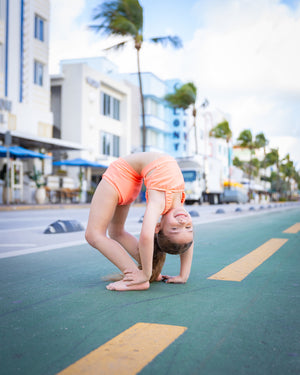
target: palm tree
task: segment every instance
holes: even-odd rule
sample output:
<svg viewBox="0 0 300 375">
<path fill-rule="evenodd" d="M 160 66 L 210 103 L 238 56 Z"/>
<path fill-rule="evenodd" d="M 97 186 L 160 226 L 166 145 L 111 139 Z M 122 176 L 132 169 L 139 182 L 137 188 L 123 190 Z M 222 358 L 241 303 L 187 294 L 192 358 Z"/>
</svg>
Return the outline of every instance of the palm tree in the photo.
<svg viewBox="0 0 300 375">
<path fill-rule="evenodd" d="M 276 165 L 277 172 L 276 173 L 276 192 L 279 192 L 280 188 L 280 177 L 279 173 L 280 167 L 279 150 L 277 149 L 272 148 L 265 156 L 265 164 L 268 168 L 268 166 Z M 273 172 L 273 176 L 274 178 L 274 174 Z"/>
<path fill-rule="evenodd" d="M 146 149 L 146 135 L 145 112 L 140 63 L 140 51 L 143 41 L 143 9 L 138 0 L 108 0 L 94 8 L 94 15 L 92 19 L 97 23 L 89 26 L 96 31 L 109 36 L 114 35 L 125 37 L 130 37 L 134 42 L 137 53 L 137 62 L 140 94 L 142 115 L 142 148 L 144 152 Z M 176 48 L 182 47 L 182 43 L 179 37 L 175 36 L 168 36 L 164 37 L 151 38 L 150 42 L 159 43 L 164 46 L 170 44 Z M 129 39 L 127 39 L 107 49 L 117 49 L 123 46 L 129 42 Z"/>
<path fill-rule="evenodd" d="M 198 154 L 198 144 L 196 128 L 196 119 L 197 111 L 195 106 L 197 97 L 197 89 L 193 82 L 189 82 L 178 87 L 175 87 L 174 93 L 165 95 L 165 100 L 174 108 L 180 108 L 185 110 L 191 106 L 192 106 L 193 121 L 193 125 L 195 134 L 195 142 L 196 154 Z"/>
<path fill-rule="evenodd" d="M 277 171 L 279 171 L 279 161 L 280 163 L 279 157 L 279 153 L 278 149 L 276 149 L 272 148 L 269 153 L 266 154 L 265 159 L 266 166 L 269 166 L 276 165 Z"/>
<path fill-rule="evenodd" d="M 225 139 L 227 144 L 228 158 L 228 164 L 229 168 L 228 172 L 228 187 L 230 190 L 231 178 L 231 171 L 230 167 L 231 163 L 230 156 L 230 152 L 229 143 L 232 137 L 232 132 L 230 128 L 229 124 L 227 120 L 223 120 L 222 122 L 218 124 L 213 128 L 211 130 L 209 134 L 212 137 Z"/>
<path fill-rule="evenodd" d="M 250 153 L 250 159 L 249 166 L 251 165 L 252 161 L 252 153 L 254 149 L 254 145 L 253 138 L 251 131 L 249 129 L 245 129 L 247 130 L 242 131 L 239 136 L 237 140 L 240 147 L 249 149 Z M 251 190 L 250 186 L 251 182 L 251 169 L 250 167 L 248 171 L 249 181 L 249 186 L 248 190 L 249 194 L 249 200 L 250 198 L 250 194 Z"/>
<path fill-rule="evenodd" d="M 263 148 L 264 153 L 264 157 L 262 163 L 262 167 L 264 171 L 264 175 L 263 179 L 265 180 L 266 176 L 266 167 L 265 162 L 266 150 L 266 146 L 267 146 L 269 142 L 266 138 L 264 134 L 265 133 L 260 133 L 256 135 L 255 140 L 258 149 Z M 266 185 L 265 186 L 266 188 Z"/>
<path fill-rule="evenodd" d="M 250 153 L 250 159 L 248 172 L 249 174 L 249 194 L 251 190 L 250 187 L 252 173 L 252 169 L 255 170 L 256 168 L 256 163 L 257 162 L 253 163 L 253 154 L 255 149 L 258 149 L 264 147 L 267 143 L 267 141 L 263 133 L 260 133 L 256 135 L 255 139 L 253 139 L 253 136 L 251 130 L 247 129 L 243 131 L 242 131 L 239 136 L 237 140 L 238 143 L 237 143 L 240 147 L 249 149 Z"/>
<path fill-rule="evenodd" d="M 288 153 L 283 160 L 280 166 L 280 170 L 284 176 L 285 179 L 287 179 L 289 192 L 289 195 L 290 199 L 292 195 L 291 184 L 291 179 L 295 177 L 296 176 L 296 172 L 293 161 L 290 159 L 290 155 Z"/>
</svg>

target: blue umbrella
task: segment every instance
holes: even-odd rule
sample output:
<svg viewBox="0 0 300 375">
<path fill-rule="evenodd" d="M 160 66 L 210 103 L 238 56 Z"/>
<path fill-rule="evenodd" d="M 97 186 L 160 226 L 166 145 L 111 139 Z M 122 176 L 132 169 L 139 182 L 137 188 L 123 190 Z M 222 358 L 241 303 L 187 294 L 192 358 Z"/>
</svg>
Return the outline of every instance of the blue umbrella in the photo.
<svg viewBox="0 0 300 375">
<path fill-rule="evenodd" d="M 24 148 L 19 146 L 10 146 L 9 149 L 10 156 L 12 156 L 20 158 L 41 158 L 39 159 L 49 158 L 49 156 L 44 154 L 40 153 L 30 150 Z M 7 153 L 7 147 L 3 146 L 0 146 L 0 157 L 6 157 Z"/>
<path fill-rule="evenodd" d="M 89 167 L 106 168 L 108 167 L 95 162 L 93 162 L 85 159 L 77 158 L 76 159 L 64 160 L 53 162 L 54 167 L 55 166 L 59 166 L 63 165 L 70 166 Z"/>
</svg>

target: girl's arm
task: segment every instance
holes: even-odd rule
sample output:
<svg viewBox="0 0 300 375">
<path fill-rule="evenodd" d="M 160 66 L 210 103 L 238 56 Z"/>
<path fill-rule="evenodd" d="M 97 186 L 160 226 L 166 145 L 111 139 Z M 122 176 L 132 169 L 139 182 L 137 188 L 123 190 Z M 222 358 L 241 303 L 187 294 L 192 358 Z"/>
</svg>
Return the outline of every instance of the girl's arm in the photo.
<svg viewBox="0 0 300 375">
<path fill-rule="evenodd" d="M 170 276 L 166 275 L 162 276 L 165 282 L 168 283 L 186 283 L 189 277 L 192 263 L 193 254 L 194 242 L 193 242 L 189 249 L 184 253 L 180 255 L 180 263 L 181 261 L 180 268 L 180 274 L 177 276 Z"/>
<path fill-rule="evenodd" d="M 127 270 L 124 272 L 125 276 L 123 280 L 127 283 L 128 286 L 144 282 L 149 280 L 152 274 L 152 269 L 154 245 L 154 239 L 155 229 L 161 213 L 162 209 L 161 205 L 160 192 L 153 192 L 155 193 L 159 193 L 157 197 L 159 199 L 154 199 L 150 200 L 146 207 L 146 210 L 144 215 L 142 227 L 138 245 L 140 258 L 142 267 L 142 270 L 132 272 L 132 270 Z"/>
</svg>

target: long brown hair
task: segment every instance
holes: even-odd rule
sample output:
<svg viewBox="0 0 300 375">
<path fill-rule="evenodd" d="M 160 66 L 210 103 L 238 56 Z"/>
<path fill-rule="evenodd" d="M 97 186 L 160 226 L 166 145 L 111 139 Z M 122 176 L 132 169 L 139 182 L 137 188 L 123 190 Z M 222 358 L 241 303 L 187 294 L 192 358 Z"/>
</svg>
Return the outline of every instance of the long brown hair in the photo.
<svg viewBox="0 0 300 375">
<path fill-rule="evenodd" d="M 166 254 L 180 255 L 187 251 L 190 247 L 192 245 L 193 241 L 186 243 L 180 244 L 172 242 L 163 232 L 161 229 L 159 232 L 154 235 L 154 244 L 153 259 L 152 274 L 150 279 L 150 283 L 156 281 L 162 270 L 166 258 Z M 102 277 L 102 281 L 113 281 L 111 282 L 122 280 L 124 276 L 123 274 L 112 274 Z M 138 265 L 139 269 L 142 269 L 141 265 Z"/>
<path fill-rule="evenodd" d="M 182 254 L 188 250 L 192 244 L 193 241 L 186 243 L 180 244 L 172 242 L 163 232 L 161 229 L 154 237 L 154 244 L 153 261 L 152 274 L 150 280 L 150 282 L 156 281 L 161 272 L 166 258 L 166 253 L 175 255 L 178 254 Z"/>
</svg>

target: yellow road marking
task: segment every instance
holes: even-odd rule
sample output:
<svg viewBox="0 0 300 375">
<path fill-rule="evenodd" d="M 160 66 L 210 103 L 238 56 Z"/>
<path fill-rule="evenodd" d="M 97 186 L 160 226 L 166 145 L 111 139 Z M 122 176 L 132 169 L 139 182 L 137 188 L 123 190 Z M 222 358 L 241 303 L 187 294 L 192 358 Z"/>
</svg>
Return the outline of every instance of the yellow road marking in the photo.
<svg viewBox="0 0 300 375">
<path fill-rule="evenodd" d="M 240 259 L 226 267 L 217 273 L 207 278 L 210 279 L 221 280 L 236 281 L 241 281 L 245 278 L 255 269 L 271 256 L 282 246 L 289 240 L 287 239 L 277 239 L 273 238 L 268 241 L 259 247 Z"/>
<path fill-rule="evenodd" d="M 299 232 L 300 230 L 300 223 L 297 223 L 295 224 L 284 231 L 282 232 L 285 233 L 290 233 L 295 234 Z"/>
<path fill-rule="evenodd" d="M 86 374 L 91 375 L 97 374 L 106 375 L 132 375 L 138 373 L 160 353 L 184 332 L 188 328 L 177 326 L 156 324 L 144 323 L 138 323 L 133 326 L 79 360 L 62 371 L 57 375 L 82 375 Z"/>
</svg>

